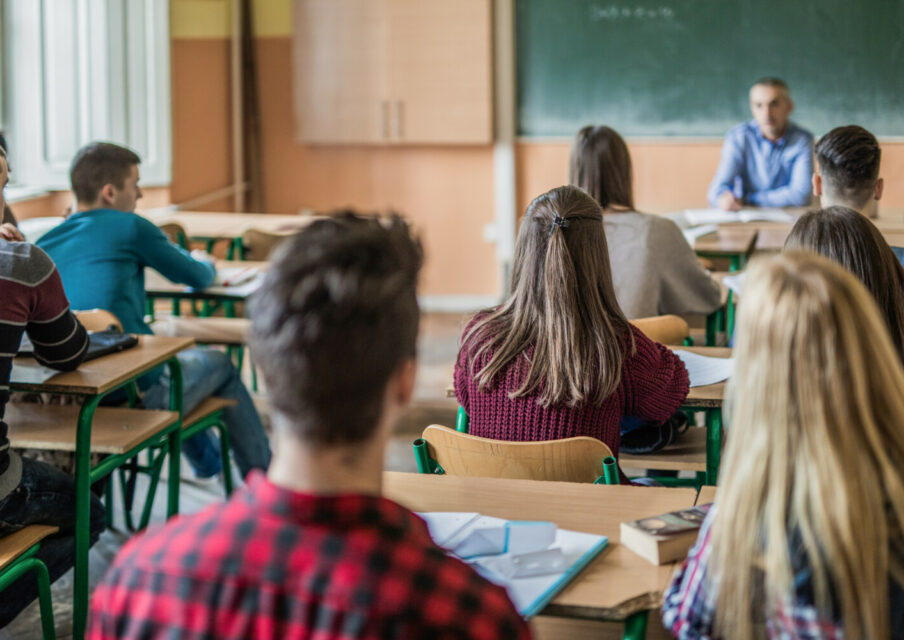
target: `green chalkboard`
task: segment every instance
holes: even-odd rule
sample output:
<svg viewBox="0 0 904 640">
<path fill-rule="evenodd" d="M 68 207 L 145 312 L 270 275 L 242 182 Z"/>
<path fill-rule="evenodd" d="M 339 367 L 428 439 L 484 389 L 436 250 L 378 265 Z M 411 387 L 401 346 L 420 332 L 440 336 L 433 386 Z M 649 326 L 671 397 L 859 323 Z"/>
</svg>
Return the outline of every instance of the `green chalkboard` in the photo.
<svg viewBox="0 0 904 640">
<path fill-rule="evenodd" d="M 728 128 L 750 117 L 747 99 L 748 87 L 760 76 L 777 75 L 789 83 L 796 106 L 793 119 L 819 136 L 836 125 L 858 123 L 883 136 L 904 136 L 904 0 L 516 0 L 518 131 L 523 136 L 571 136 L 584 124 L 608 124 L 628 136 L 721 136 Z"/>
</svg>

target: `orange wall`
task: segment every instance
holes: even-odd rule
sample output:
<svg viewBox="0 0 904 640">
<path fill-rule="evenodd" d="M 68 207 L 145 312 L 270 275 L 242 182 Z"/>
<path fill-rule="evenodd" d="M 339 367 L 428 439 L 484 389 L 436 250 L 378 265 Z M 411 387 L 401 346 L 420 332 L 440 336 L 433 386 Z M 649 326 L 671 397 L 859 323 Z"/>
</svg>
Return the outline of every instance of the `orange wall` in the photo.
<svg viewBox="0 0 904 640">
<path fill-rule="evenodd" d="M 43 196 L 13 203 L 10 206 L 18 220 L 22 220 L 37 217 L 47 217 L 63 215 L 67 208 L 72 205 L 73 198 L 69 191 L 56 191 Z M 150 187 L 142 189 L 143 195 L 139 205 L 142 208 L 148 208 L 161 207 L 170 204 L 170 189 L 166 187 Z"/>
<path fill-rule="evenodd" d="M 628 145 L 632 157 L 636 206 L 639 210 L 656 213 L 664 213 L 681 209 L 707 206 L 705 194 L 719 161 L 721 142 L 629 141 Z M 531 199 L 549 189 L 567 183 L 568 174 L 569 142 L 537 142 L 523 141 L 518 143 L 516 151 L 516 169 L 518 216 L 522 214 Z M 882 147 L 883 155 L 881 172 L 886 186 L 880 209 L 880 217 L 882 207 L 900 209 L 904 208 L 904 143 L 884 143 Z"/>
</svg>

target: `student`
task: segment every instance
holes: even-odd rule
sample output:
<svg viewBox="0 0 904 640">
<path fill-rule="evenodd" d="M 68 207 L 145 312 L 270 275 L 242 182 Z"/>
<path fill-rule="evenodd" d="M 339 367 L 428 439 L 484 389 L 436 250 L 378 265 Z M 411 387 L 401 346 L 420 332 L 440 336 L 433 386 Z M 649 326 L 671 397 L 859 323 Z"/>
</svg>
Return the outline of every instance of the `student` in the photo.
<svg viewBox="0 0 904 640">
<path fill-rule="evenodd" d="M 385 446 L 393 425 L 413 395 L 418 317 L 416 282 L 422 259 L 421 247 L 398 217 L 384 224 L 377 220 L 345 216 L 315 223 L 278 249 L 253 306 L 253 353 L 267 385 L 274 414 L 274 460 L 266 477 L 257 471 L 227 503 L 215 505 L 196 515 L 180 518 L 127 544 L 93 597 L 88 636 L 92 640 L 160 637 L 376 639 L 391 638 L 507 639 L 528 637 L 527 628 L 502 589 L 483 580 L 468 566 L 448 556 L 431 542 L 425 523 L 408 510 L 380 496 Z"/>
<path fill-rule="evenodd" d="M 154 268 L 170 280 L 203 289 L 214 281 L 215 269 L 212 263 L 196 260 L 185 251 L 171 243 L 155 225 L 133 212 L 141 193 L 138 183 L 140 158 L 131 150 L 109 143 L 92 143 L 80 150 L 73 161 L 70 177 L 78 208 L 64 222 L 41 237 L 38 243 L 57 264 L 67 293 L 74 306 L 82 309 L 103 308 L 117 316 L 127 333 L 151 334 L 151 330 L 144 320 L 145 300 L 144 267 Z M 178 355 L 183 377 L 183 408 L 186 415 L 210 395 L 236 399 L 238 404 L 222 410 L 230 445 L 243 478 L 251 469 L 266 469 L 270 459 L 269 443 L 252 400 L 227 354 L 214 349 L 197 348 L 181 351 Z M 182 449 L 200 478 L 211 477 L 221 471 L 221 460 L 215 436 L 207 431 L 182 442 Z M 154 409 L 166 409 L 169 405 L 169 372 L 162 368 L 140 379 L 144 406 Z"/>
<path fill-rule="evenodd" d="M 620 306 L 629 319 L 666 314 L 695 314 L 706 315 L 717 309 L 721 303 L 720 287 L 708 274 L 674 222 L 664 217 L 636 212 L 634 208 L 631 161 L 627 146 L 617 132 L 606 126 L 586 126 L 578 132 L 571 150 L 569 181 L 591 195 L 602 206 L 604 226 L 616 295 Z"/>
<path fill-rule="evenodd" d="M 787 84 L 778 78 L 767 77 L 758 81 L 750 90 L 750 103 L 753 119 L 731 129 L 726 135 L 719 166 L 708 191 L 710 204 L 732 212 L 746 205 L 769 207 L 791 207 L 808 205 L 811 193 L 813 137 L 811 133 L 789 121 L 794 106 Z"/>
<path fill-rule="evenodd" d="M 72 566 L 74 555 L 75 487 L 74 478 L 47 464 L 21 456 L 10 449 L 7 424 L 2 421 L 10 394 L 9 385 L 13 357 L 18 350 L 23 333 L 27 333 L 34 345 L 35 358 L 43 365 L 62 371 L 74 370 L 82 361 L 88 346 L 87 332 L 70 311 L 59 275 L 49 257 L 35 246 L 24 242 L 14 227 L 4 224 L 0 230 L 0 321 L 0 539 L 32 524 L 58 526 L 59 533 L 42 541 L 36 557 L 43 561 L 53 582 Z M 29 573 L 3 591 L 0 597 L 0 629 L 13 620 L 38 594 L 36 578 Z M 105 511 L 99 499 L 91 495 L 90 545 L 96 542 L 105 524 Z M 5 203 L 2 188 L 6 182 L 6 154 L 0 146 L 0 211 Z"/>
<path fill-rule="evenodd" d="M 680 360 L 667 347 L 653 342 L 629 324 L 619 306 L 613 286 L 601 210 L 596 201 L 576 186 L 558 187 L 536 198 L 528 207 L 517 238 L 510 296 L 502 305 L 479 312 L 465 329 L 454 373 L 455 394 L 470 419 L 470 434 L 503 440 L 527 441 L 549 440 L 584 435 L 603 440 L 617 456 L 619 448 L 619 426 L 623 415 L 662 424 L 677 410 L 689 391 L 688 374 Z"/>
<path fill-rule="evenodd" d="M 785 242 L 785 250 L 808 250 L 822 255 L 850 271 L 864 284 L 875 300 L 884 318 L 897 352 L 904 363 L 904 270 L 878 229 L 864 216 L 852 209 L 834 205 L 822 210 L 809 212 L 797 220 Z"/>
<path fill-rule="evenodd" d="M 682 569 L 676 575 L 663 600 L 663 623 L 676 637 L 684 639 L 721 637 L 744 640 L 754 637 L 795 638 L 904 638 L 904 474 L 904 394 L 904 373 L 878 309 L 867 291 L 853 275 L 822 257 L 806 252 L 789 252 L 751 266 L 739 317 L 735 372 L 730 383 L 731 422 L 717 498 Z"/>
</svg>

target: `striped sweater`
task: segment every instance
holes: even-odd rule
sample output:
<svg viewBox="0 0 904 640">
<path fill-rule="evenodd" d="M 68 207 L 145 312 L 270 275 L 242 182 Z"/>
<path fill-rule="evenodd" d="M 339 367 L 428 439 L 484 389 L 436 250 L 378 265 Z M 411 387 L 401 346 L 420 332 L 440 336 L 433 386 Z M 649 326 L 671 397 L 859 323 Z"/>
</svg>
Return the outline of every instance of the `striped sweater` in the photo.
<svg viewBox="0 0 904 640">
<path fill-rule="evenodd" d="M 470 373 L 468 357 L 479 345 L 462 345 L 455 367 L 454 385 L 457 398 L 469 417 L 469 433 L 478 436 L 509 441 L 538 441 L 560 439 L 577 436 L 591 436 L 604 442 L 617 456 L 620 442 L 620 423 L 623 416 L 632 416 L 650 421 L 664 422 L 679 408 L 689 391 L 688 373 L 680 359 L 665 346 L 652 341 L 637 329 L 632 327 L 637 353 L 624 359 L 621 382 L 616 391 L 599 405 L 541 407 L 534 395 L 510 399 L 508 395 L 521 385 L 529 370 L 527 358 L 515 358 L 497 378 L 491 388 L 480 393 L 476 380 Z M 486 353 L 474 364 L 473 371 L 477 372 L 489 362 L 490 354 Z"/>
<path fill-rule="evenodd" d="M 10 392 L 9 384 L 13 358 L 18 350 L 23 332 L 27 332 L 34 346 L 35 357 L 40 364 L 59 370 L 74 370 L 83 360 L 88 344 L 86 331 L 70 312 L 60 277 L 51 259 L 39 248 L 25 242 L 10 242 L 0 239 L 0 337 L 0 500 L 19 484 L 21 469 L 19 458 L 10 455 L 7 426 L 3 419 Z"/>
</svg>

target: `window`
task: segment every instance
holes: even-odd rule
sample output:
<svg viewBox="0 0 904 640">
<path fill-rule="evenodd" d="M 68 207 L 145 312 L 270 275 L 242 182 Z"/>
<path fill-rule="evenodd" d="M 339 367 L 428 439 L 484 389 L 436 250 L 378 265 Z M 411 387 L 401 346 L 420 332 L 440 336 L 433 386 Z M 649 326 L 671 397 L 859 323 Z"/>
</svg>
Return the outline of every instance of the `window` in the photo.
<svg viewBox="0 0 904 640">
<path fill-rule="evenodd" d="M 56 189 L 69 189 L 68 168 L 76 149 L 93 140 L 106 140 L 133 147 L 142 157 L 142 183 L 146 185 L 169 185 L 171 174 L 171 135 L 168 2 L 160 0 L 0 0 L 0 129 L 6 131 L 10 148 L 11 178 L 18 185 Z"/>
</svg>

